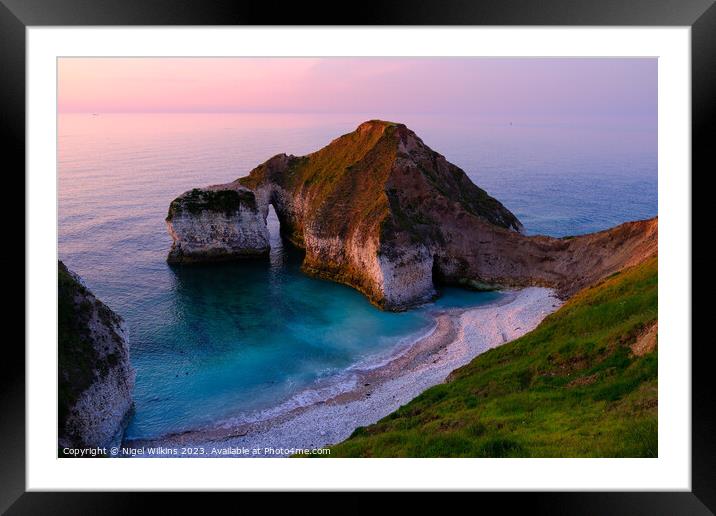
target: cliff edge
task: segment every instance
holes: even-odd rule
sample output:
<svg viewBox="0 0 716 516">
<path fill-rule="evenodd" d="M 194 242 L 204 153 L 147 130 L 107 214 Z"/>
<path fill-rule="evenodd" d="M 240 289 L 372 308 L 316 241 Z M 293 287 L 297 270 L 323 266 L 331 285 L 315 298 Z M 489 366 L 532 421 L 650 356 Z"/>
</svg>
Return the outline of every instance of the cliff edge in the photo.
<svg viewBox="0 0 716 516">
<path fill-rule="evenodd" d="M 66 448 L 105 447 L 119 443 L 132 406 L 131 393 L 134 385 L 135 373 L 129 362 L 129 346 L 122 319 L 91 293 L 82 283 L 80 278 L 59 261 L 58 266 L 58 400 L 59 450 Z"/>
</svg>

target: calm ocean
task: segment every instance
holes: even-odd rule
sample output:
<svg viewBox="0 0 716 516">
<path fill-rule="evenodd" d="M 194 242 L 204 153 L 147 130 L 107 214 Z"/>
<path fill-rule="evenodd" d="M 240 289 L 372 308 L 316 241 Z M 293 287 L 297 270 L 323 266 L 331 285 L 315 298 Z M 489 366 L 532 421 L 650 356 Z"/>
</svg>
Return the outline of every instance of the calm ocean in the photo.
<svg viewBox="0 0 716 516">
<path fill-rule="evenodd" d="M 190 188 L 229 181 L 248 173 L 252 168 L 280 151 L 299 155 L 314 151 L 373 116 L 368 115 L 186 114 L 61 114 L 59 118 L 59 257 L 84 279 L 91 290 L 126 320 L 137 379 L 134 396 L 136 411 L 127 433 L 127 438 L 148 438 L 208 425 L 229 418 L 248 418 L 290 400 L 297 400 L 319 381 L 334 378 L 351 379 L 346 370 L 355 364 L 378 359 L 432 326 L 427 311 L 437 306 L 468 306 L 491 302 L 500 295 L 447 289 L 436 304 L 405 313 L 384 313 L 372 307 L 362 295 L 347 287 L 302 276 L 298 252 L 281 247 L 275 215 L 269 217 L 273 248 L 269 263 L 254 262 L 178 268 L 169 267 L 164 260 L 171 243 L 164 222 L 170 200 Z M 517 215 L 529 233 L 563 236 L 601 230 L 626 221 L 657 215 L 657 173 L 656 132 L 621 132 L 619 120 L 565 121 L 531 121 L 382 115 L 383 119 L 403 122 Z"/>
</svg>

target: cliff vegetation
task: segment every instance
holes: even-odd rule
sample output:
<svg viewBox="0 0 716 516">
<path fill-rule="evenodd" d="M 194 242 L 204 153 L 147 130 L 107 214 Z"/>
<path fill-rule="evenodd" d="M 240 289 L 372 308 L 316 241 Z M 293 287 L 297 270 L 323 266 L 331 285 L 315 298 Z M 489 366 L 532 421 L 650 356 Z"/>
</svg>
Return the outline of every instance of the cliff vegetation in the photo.
<svg viewBox="0 0 716 516">
<path fill-rule="evenodd" d="M 533 331 L 518 339 L 476 357 L 470 364 L 453 372 L 447 383 L 435 386 L 374 425 L 358 428 L 349 439 L 333 447 L 331 457 L 654 457 L 658 452 L 657 428 L 657 260 L 655 256 L 640 264 L 621 271 L 576 294 L 556 312 L 549 316 Z"/>
<path fill-rule="evenodd" d="M 427 179 L 434 191 L 459 203 L 468 211 L 502 227 L 519 227 L 519 220 L 500 203 L 474 184 L 462 170 L 446 161 L 444 157 L 426 147 L 418 137 L 403 124 L 376 120 L 362 123 L 357 130 L 339 137 L 322 149 L 303 157 L 289 156 L 289 166 L 284 170 L 273 170 L 265 164 L 256 168 L 250 175 L 237 181 L 242 186 L 255 189 L 267 183 L 277 184 L 293 194 L 298 192 L 309 201 L 310 208 L 302 217 L 316 224 L 317 233 L 322 236 L 346 235 L 359 224 L 368 222 L 371 229 L 396 226 L 419 237 L 423 222 L 419 202 L 412 209 L 402 210 L 390 198 L 390 185 L 401 172 L 400 160 L 411 163 L 415 160 L 420 171 Z M 409 155 L 404 145 L 419 145 Z"/>
<path fill-rule="evenodd" d="M 191 214 L 197 214 L 203 211 L 208 211 L 222 213 L 228 216 L 238 211 L 242 204 L 256 211 L 256 201 L 253 193 L 245 190 L 212 190 L 195 188 L 172 201 L 169 208 L 166 221 L 171 221 L 180 213 L 185 211 Z"/>
</svg>

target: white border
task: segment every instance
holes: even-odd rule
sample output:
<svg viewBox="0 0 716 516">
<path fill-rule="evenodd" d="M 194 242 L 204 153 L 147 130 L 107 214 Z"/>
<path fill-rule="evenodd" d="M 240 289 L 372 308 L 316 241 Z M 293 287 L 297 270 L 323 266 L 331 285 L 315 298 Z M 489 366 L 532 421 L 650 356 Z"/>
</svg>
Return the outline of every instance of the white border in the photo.
<svg viewBox="0 0 716 516">
<path fill-rule="evenodd" d="M 204 490 L 261 489 L 386 489 L 583 490 L 690 490 L 691 395 L 690 388 L 691 335 L 690 316 L 690 28 L 553 28 L 549 27 L 423 28 L 90 28 L 30 27 L 27 33 L 27 186 L 28 196 L 27 219 L 27 490 L 199 489 Z M 199 459 L 72 460 L 56 458 L 56 210 L 56 57 L 61 56 L 445 56 L 659 56 L 659 179 L 660 244 L 659 449 L 659 459 L 341 459 L 337 460 Z"/>
</svg>

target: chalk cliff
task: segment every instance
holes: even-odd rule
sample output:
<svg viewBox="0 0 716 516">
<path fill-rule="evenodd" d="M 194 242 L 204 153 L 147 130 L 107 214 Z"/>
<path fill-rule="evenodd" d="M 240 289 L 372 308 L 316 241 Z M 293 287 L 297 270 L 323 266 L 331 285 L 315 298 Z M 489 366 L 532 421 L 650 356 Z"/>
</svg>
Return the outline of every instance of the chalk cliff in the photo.
<svg viewBox="0 0 716 516">
<path fill-rule="evenodd" d="M 265 221 L 266 214 L 258 210 L 254 192 L 241 187 L 229 190 L 212 188 L 192 190 L 183 194 L 171 203 L 166 221 L 173 244 L 167 260 L 171 263 L 184 263 L 200 261 L 215 261 L 247 256 L 266 255 L 269 251 L 269 236 Z"/>
<path fill-rule="evenodd" d="M 306 251 L 303 267 L 305 272 L 353 286 L 383 309 L 400 310 L 433 298 L 436 282 L 458 284 L 477 289 L 535 285 L 556 287 L 564 297 L 609 274 L 657 252 L 657 219 L 624 224 L 608 231 L 566 239 L 523 235 L 521 222 L 510 211 L 474 183 L 459 168 L 431 149 L 404 124 L 371 120 L 306 157 L 279 154 L 230 184 L 212 186 L 201 192 L 226 192 L 253 193 L 254 211 L 261 220 L 251 219 L 250 227 L 259 233 L 271 203 L 280 219 L 282 235 Z M 196 259 L 213 259 L 211 248 L 223 241 L 198 228 L 196 241 L 204 239 L 199 247 L 206 249 L 205 257 L 195 252 Z M 269 244 L 245 245 L 234 254 L 264 253 Z M 173 234 L 175 247 L 185 245 Z M 204 209 L 198 208 L 193 217 L 203 216 Z"/>
<path fill-rule="evenodd" d="M 65 447 L 75 448 L 112 446 L 120 442 L 132 405 L 131 394 L 136 374 L 130 364 L 127 334 L 121 318 L 93 295 L 82 283 L 79 277 L 70 271 L 62 262 L 58 262 L 58 397 L 59 435 L 58 446 L 61 451 Z"/>
</svg>

